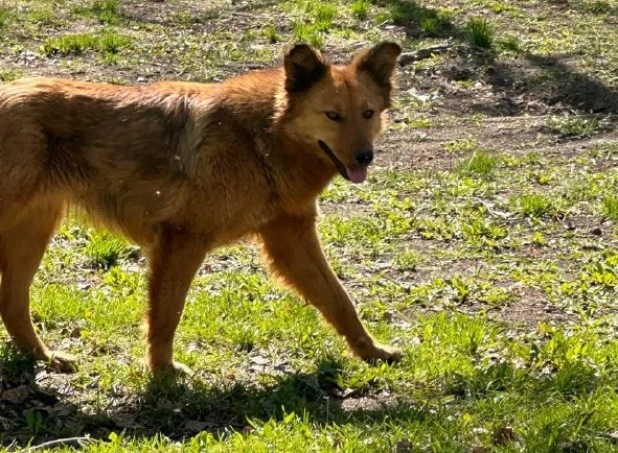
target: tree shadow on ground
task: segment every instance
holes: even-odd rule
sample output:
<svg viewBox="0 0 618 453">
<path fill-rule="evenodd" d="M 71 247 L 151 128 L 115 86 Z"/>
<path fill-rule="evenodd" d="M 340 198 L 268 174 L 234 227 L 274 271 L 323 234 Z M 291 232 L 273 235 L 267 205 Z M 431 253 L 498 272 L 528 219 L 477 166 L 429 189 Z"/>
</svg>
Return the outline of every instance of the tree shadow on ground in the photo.
<svg viewBox="0 0 618 453">
<path fill-rule="evenodd" d="M 539 55 L 521 51 L 512 58 L 500 59 L 494 50 L 476 48 L 472 45 L 467 45 L 457 51 L 455 56 L 446 62 L 451 66 L 444 75 L 452 80 L 481 80 L 491 85 L 496 96 L 478 100 L 473 98 L 465 99 L 458 98 L 453 105 L 461 107 L 462 101 L 472 113 L 482 113 L 492 116 L 511 116 L 524 114 L 530 102 L 542 103 L 551 110 L 569 110 L 579 113 L 612 114 L 618 113 L 618 89 L 609 86 L 587 74 L 581 72 L 569 63 L 569 58 L 556 55 Z M 464 44 L 468 39 L 468 31 L 434 9 L 422 6 L 412 1 L 396 0 L 371 0 L 374 4 L 389 8 L 395 24 L 402 26 L 409 38 L 434 37 L 446 38 L 457 44 Z"/>
<path fill-rule="evenodd" d="M 242 430 L 249 426 L 249 420 L 281 420 L 291 412 L 304 417 L 311 423 L 325 426 L 333 423 L 359 425 L 381 424 L 386 420 L 401 421 L 422 420 L 430 415 L 428 409 L 393 399 L 388 395 L 364 395 L 354 391 L 344 396 L 335 383 L 342 368 L 336 361 L 319 362 L 317 372 L 283 374 L 272 384 L 264 386 L 235 382 L 225 385 L 213 386 L 197 380 L 182 382 L 174 379 L 151 380 L 144 390 L 138 393 L 104 397 L 98 410 L 73 403 L 57 389 L 42 388 L 37 384 L 34 363 L 20 360 L 0 362 L 0 428 L 0 447 L 17 448 L 68 439 L 68 446 L 79 446 L 78 437 L 86 436 L 95 440 L 108 440 L 110 433 L 124 431 L 126 437 L 135 439 L 154 438 L 162 435 L 175 440 L 184 440 L 205 431 L 215 434 Z"/>
</svg>

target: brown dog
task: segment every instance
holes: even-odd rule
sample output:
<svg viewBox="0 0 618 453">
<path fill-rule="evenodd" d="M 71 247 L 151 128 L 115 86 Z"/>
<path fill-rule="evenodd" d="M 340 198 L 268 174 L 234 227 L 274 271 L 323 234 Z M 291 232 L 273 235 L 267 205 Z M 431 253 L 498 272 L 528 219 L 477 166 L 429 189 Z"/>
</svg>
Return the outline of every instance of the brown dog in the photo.
<svg viewBox="0 0 618 453">
<path fill-rule="evenodd" d="M 147 363 L 154 372 L 183 366 L 173 363 L 173 339 L 191 281 L 209 250 L 252 234 L 261 244 L 273 271 L 313 304 L 347 341 L 352 351 L 365 360 L 398 360 L 400 351 L 377 343 L 362 324 L 349 297 L 325 259 L 316 231 L 317 197 L 337 173 L 356 184 L 363 181 L 373 157 L 372 143 L 383 127 L 383 113 L 390 105 L 393 72 L 401 49 L 396 43 L 382 43 L 360 54 L 347 66 L 332 65 L 308 45 L 297 45 L 286 52 L 283 68 L 254 72 L 217 84 L 164 82 L 145 87 L 124 87 L 63 80 L 35 79 L 17 81 L 0 88 L 0 314 L 14 343 L 60 370 L 72 369 L 72 360 L 47 349 L 36 334 L 29 316 L 29 288 L 49 241 L 69 204 L 79 207 L 93 220 L 141 244 L 150 262 Z"/>
</svg>

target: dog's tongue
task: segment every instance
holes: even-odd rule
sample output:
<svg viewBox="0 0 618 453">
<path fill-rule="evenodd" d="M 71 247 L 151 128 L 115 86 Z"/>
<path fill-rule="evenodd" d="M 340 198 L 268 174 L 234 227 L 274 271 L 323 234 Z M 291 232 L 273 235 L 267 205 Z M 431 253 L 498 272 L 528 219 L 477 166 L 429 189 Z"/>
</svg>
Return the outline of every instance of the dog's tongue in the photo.
<svg viewBox="0 0 618 453">
<path fill-rule="evenodd" d="M 367 167 L 363 167 L 355 169 L 352 169 L 346 166 L 346 170 L 349 180 L 354 183 L 360 183 L 364 182 L 367 176 Z"/>
</svg>

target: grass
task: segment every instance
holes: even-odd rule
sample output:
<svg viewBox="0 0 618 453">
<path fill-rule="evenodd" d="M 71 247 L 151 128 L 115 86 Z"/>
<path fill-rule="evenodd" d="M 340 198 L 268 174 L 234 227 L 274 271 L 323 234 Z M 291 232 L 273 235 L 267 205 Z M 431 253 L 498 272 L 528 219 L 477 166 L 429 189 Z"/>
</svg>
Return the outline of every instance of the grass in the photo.
<svg viewBox="0 0 618 453">
<path fill-rule="evenodd" d="M 460 169 L 464 174 L 468 174 L 486 178 L 490 177 L 496 166 L 498 161 L 497 157 L 487 152 L 480 150 L 474 152 L 471 156 L 463 161 L 460 165 Z"/>
<path fill-rule="evenodd" d="M 369 329 L 381 340 L 404 348 L 401 364 L 368 366 L 347 355 L 344 343 L 300 298 L 271 281 L 254 247 L 244 243 L 211 254 L 193 283 L 176 341 L 175 358 L 191 367 L 196 375 L 173 382 L 153 382 L 142 363 L 147 272 L 141 252 L 121 239 L 69 218 L 51 243 L 32 288 L 34 324 L 48 345 L 78 357 L 80 371 L 70 376 L 44 372 L 42 365 L 11 348 L 5 331 L 0 328 L 0 451 L 18 451 L 53 440 L 91 436 L 79 450 L 94 453 L 152 451 L 273 452 L 464 452 L 533 453 L 614 452 L 616 448 L 618 356 L 615 301 L 618 284 L 618 185 L 615 106 L 617 57 L 614 0 L 571 3 L 482 0 L 419 2 L 387 0 L 298 0 L 283 2 L 179 2 L 97 1 L 5 0 L 0 11 L 0 83 L 37 74 L 128 84 L 163 79 L 215 81 L 273 63 L 290 43 L 299 39 L 324 48 L 336 62 L 372 42 L 392 38 L 409 50 L 450 43 L 472 43 L 399 69 L 394 112 L 365 185 L 352 185 L 337 177 L 322 196 L 319 229 L 329 259 Z M 36 451 L 70 452 L 72 447 L 59 445 Z"/>
<path fill-rule="evenodd" d="M 0 7 L 0 28 L 4 27 L 7 23 L 10 17 L 10 13 L 8 9 L 9 8 Z"/>
<path fill-rule="evenodd" d="M 546 124 L 549 130 L 565 138 L 583 138 L 590 137 L 596 134 L 599 130 L 600 123 L 598 118 L 590 117 L 592 118 L 564 116 L 554 116 L 548 118 Z"/>
<path fill-rule="evenodd" d="M 358 0 L 352 4 L 351 9 L 354 16 L 360 21 L 364 21 L 369 18 L 370 8 L 370 4 L 368 0 Z"/>
<path fill-rule="evenodd" d="M 325 39 L 324 35 L 316 26 L 299 22 L 296 22 L 293 26 L 293 35 L 295 40 L 301 42 L 305 42 L 317 48 L 321 49 L 325 43 Z"/>
<path fill-rule="evenodd" d="M 113 55 L 117 54 L 122 48 L 127 46 L 130 42 L 130 38 L 111 32 L 101 36 L 97 36 L 93 34 L 72 34 L 46 39 L 40 51 L 48 57 L 53 55 L 60 54 L 62 55 L 81 54 L 88 51 L 98 50 Z"/>
<path fill-rule="evenodd" d="M 489 49 L 493 47 L 494 43 L 494 30 L 492 24 L 485 19 L 486 18 L 474 17 L 469 20 L 466 28 L 468 33 L 468 38 L 472 44 L 480 48 Z"/>
</svg>

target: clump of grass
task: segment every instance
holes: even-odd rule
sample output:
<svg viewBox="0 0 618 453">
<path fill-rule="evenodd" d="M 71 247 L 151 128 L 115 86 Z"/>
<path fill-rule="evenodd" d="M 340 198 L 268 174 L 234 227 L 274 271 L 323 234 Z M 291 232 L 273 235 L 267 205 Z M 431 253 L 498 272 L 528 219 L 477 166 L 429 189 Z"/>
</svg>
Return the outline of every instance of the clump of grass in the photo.
<svg viewBox="0 0 618 453">
<path fill-rule="evenodd" d="M 54 24 L 54 12 L 50 9 L 41 9 L 39 10 L 35 10 L 29 13 L 28 17 L 30 21 L 34 22 L 41 25 L 50 25 Z"/>
<path fill-rule="evenodd" d="M 418 265 L 423 261 L 423 257 L 415 251 L 408 250 L 396 256 L 395 264 L 399 269 L 406 270 L 415 271 Z"/>
<path fill-rule="evenodd" d="M 337 14 L 337 6 L 333 4 L 329 3 L 323 3 L 322 2 L 314 4 L 310 11 L 313 18 L 315 27 L 321 31 L 326 31 L 330 30 L 333 26 L 333 22 Z"/>
<path fill-rule="evenodd" d="M 121 258 L 129 253 L 129 248 L 127 243 L 123 240 L 115 236 L 106 233 L 102 234 L 96 233 L 91 236 L 90 241 L 85 250 L 85 254 L 89 257 L 94 267 L 107 270 L 114 266 L 116 266 Z"/>
<path fill-rule="evenodd" d="M 453 153 L 472 152 L 478 149 L 478 143 L 476 139 L 469 138 L 471 139 L 459 139 L 447 142 L 443 147 L 446 152 Z"/>
<path fill-rule="evenodd" d="M 602 206 L 602 210 L 604 215 L 609 219 L 614 221 L 618 221 L 618 196 L 610 195 L 603 199 Z"/>
<path fill-rule="evenodd" d="M 498 39 L 496 44 L 501 50 L 510 52 L 517 53 L 521 51 L 521 46 L 520 42 L 518 38 L 514 36 L 508 36 Z"/>
<path fill-rule="evenodd" d="M 596 118 L 588 118 L 573 116 L 549 117 L 546 123 L 547 128 L 552 132 L 560 135 L 565 138 L 586 138 L 595 135 L 599 129 L 599 120 Z"/>
<path fill-rule="evenodd" d="M 0 70 L 0 82 L 9 82 L 18 79 L 18 78 L 23 76 L 23 72 L 19 70 L 9 69 L 5 70 Z"/>
<path fill-rule="evenodd" d="M 74 34 L 57 37 L 47 38 L 42 47 L 43 53 L 49 56 L 55 53 L 68 54 L 79 54 L 88 50 L 96 49 L 98 45 L 98 39 L 96 36 L 89 34 Z"/>
<path fill-rule="evenodd" d="M 517 211 L 518 211 L 527 217 L 534 218 L 540 218 L 549 217 L 553 215 L 557 212 L 557 208 L 551 198 L 541 194 L 529 194 L 525 195 L 516 196 L 511 199 L 511 203 L 515 205 Z"/>
<path fill-rule="evenodd" d="M 117 0 L 99 0 L 95 1 L 91 9 L 101 22 L 107 23 L 111 23 L 117 20 L 119 16 L 119 12 L 120 2 Z"/>
<path fill-rule="evenodd" d="M 492 25 L 485 18 L 477 17 L 469 19 L 466 29 L 468 34 L 468 38 L 472 44 L 480 48 L 489 49 L 493 47 L 494 43 L 494 30 Z"/>
<path fill-rule="evenodd" d="M 477 176 L 484 178 L 489 178 L 493 172 L 497 164 L 498 160 L 496 156 L 482 150 L 476 150 L 470 158 L 465 160 L 460 166 L 460 171 L 465 174 Z"/>
<path fill-rule="evenodd" d="M 9 10 L 7 8 L 1 7 L 0 8 L 0 28 L 6 25 L 8 21 L 10 14 Z"/>
<path fill-rule="evenodd" d="M 313 46 L 317 48 L 322 48 L 325 42 L 324 38 L 321 32 L 312 25 L 306 24 L 300 22 L 296 22 L 293 26 L 293 30 L 292 31 L 295 39 L 300 42 L 306 42 Z"/>
<path fill-rule="evenodd" d="M 390 12 L 392 20 L 396 23 L 402 24 L 400 23 L 419 22 L 423 17 L 423 11 L 413 0 L 408 2 L 394 2 L 390 8 Z"/>
<path fill-rule="evenodd" d="M 427 17 L 422 19 L 421 23 L 421 27 L 424 33 L 431 36 L 437 35 L 441 29 L 441 25 L 439 20 L 435 18 L 431 17 Z"/>
<path fill-rule="evenodd" d="M 116 34 L 117 33 L 107 33 L 100 38 L 99 45 L 98 47 L 108 53 L 115 54 L 119 52 L 121 48 L 126 47 L 130 42 L 128 37 Z"/>
<path fill-rule="evenodd" d="M 119 0 L 97 0 L 87 6 L 77 6 L 71 9 L 72 14 L 81 16 L 97 18 L 101 23 L 116 23 L 121 16 L 120 9 L 121 4 Z"/>
<path fill-rule="evenodd" d="M 587 1 L 582 4 L 582 9 L 587 12 L 595 14 L 601 15 L 609 13 L 612 9 L 610 3 L 606 0 L 596 0 L 594 1 Z"/>
<path fill-rule="evenodd" d="M 42 53 L 48 56 L 58 53 L 66 55 L 73 54 L 80 54 L 86 51 L 93 50 L 99 50 L 111 55 L 116 55 L 122 48 L 127 46 L 131 42 L 128 37 L 114 33 L 108 33 L 100 37 L 90 34 L 82 34 L 68 35 L 46 39 L 41 49 Z"/>
<path fill-rule="evenodd" d="M 274 44 L 280 41 L 281 37 L 274 26 L 270 25 L 264 29 L 263 33 L 269 42 L 269 43 Z"/>
<path fill-rule="evenodd" d="M 358 0 L 351 6 L 352 13 L 359 21 L 363 21 L 367 20 L 369 16 L 370 4 L 368 0 Z"/>
</svg>

